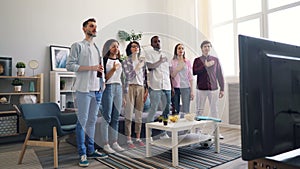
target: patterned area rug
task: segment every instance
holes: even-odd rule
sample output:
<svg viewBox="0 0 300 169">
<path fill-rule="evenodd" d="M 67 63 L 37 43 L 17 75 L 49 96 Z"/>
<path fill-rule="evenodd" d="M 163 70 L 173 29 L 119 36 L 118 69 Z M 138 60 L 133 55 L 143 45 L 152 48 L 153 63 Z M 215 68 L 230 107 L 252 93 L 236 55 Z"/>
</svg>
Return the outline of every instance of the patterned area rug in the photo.
<svg viewBox="0 0 300 169">
<path fill-rule="evenodd" d="M 10 152 L 0 153 L 0 168 L 7 169 L 16 169 L 14 168 L 21 169 L 42 169 L 42 167 L 40 163 L 38 158 L 33 149 L 27 149 L 24 156 L 22 163 L 23 164 L 18 165 L 18 160 L 20 152 L 21 151 L 14 151 Z M 13 157 L 15 158 L 12 158 Z"/>
<path fill-rule="evenodd" d="M 193 168 L 202 169 L 207 169 L 218 166 L 241 157 L 241 147 L 220 143 L 221 150 L 219 154 L 214 152 L 214 146 L 208 149 L 202 149 L 201 147 L 193 146 L 194 147 L 188 146 L 179 148 L 179 164 L 178 169 L 189 169 Z M 132 169 L 133 168 L 153 168 L 158 169 L 173 168 L 171 158 L 172 160 L 172 151 L 158 147 L 152 145 L 152 154 L 155 154 L 155 156 L 147 158 L 145 156 L 145 147 L 133 149 L 119 153 L 111 154 L 109 158 L 105 159 L 97 160 L 100 162 L 112 168 Z"/>
</svg>

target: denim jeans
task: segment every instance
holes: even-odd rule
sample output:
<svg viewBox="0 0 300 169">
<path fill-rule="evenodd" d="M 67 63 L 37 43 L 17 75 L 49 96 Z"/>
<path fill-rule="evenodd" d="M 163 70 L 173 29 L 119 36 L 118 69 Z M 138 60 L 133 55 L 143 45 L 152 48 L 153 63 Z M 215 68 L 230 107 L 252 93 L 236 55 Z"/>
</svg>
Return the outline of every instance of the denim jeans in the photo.
<svg viewBox="0 0 300 169">
<path fill-rule="evenodd" d="M 102 109 L 103 109 L 102 115 L 104 119 L 102 123 L 101 124 L 102 136 L 104 144 L 110 143 L 109 142 L 109 138 L 108 133 L 110 133 L 113 142 L 117 141 L 118 137 L 118 133 L 119 119 L 120 114 L 122 105 L 122 86 L 119 84 L 107 84 L 105 89 L 103 93 L 102 105 Z"/>
<path fill-rule="evenodd" d="M 143 112 L 148 112 L 150 108 L 150 102 L 151 104 L 150 100 L 150 96 L 148 95 L 146 100 L 144 104 Z"/>
<path fill-rule="evenodd" d="M 160 103 L 161 101 L 163 106 L 162 109 L 163 111 L 162 116 L 167 119 L 170 112 L 171 94 L 171 90 L 151 90 L 153 89 L 149 88 L 150 99 L 151 103 L 150 108 L 147 119 L 147 122 L 152 122 L 154 121 L 154 117 Z"/>
<path fill-rule="evenodd" d="M 190 111 L 190 96 L 191 98 L 190 90 L 191 92 L 190 88 L 174 88 L 175 92 L 174 99 L 173 97 L 174 101 L 175 108 L 178 113 L 180 112 L 180 97 L 181 95 L 182 103 L 182 112 L 187 113 Z"/>
<path fill-rule="evenodd" d="M 95 126 L 100 103 L 101 99 L 102 93 L 97 91 L 85 92 L 81 92 L 77 91 L 76 94 L 76 103 L 78 108 L 78 112 L 77 116 L 78 118 L 76 128 L 76 135 L 77 145 L 79 156 L 85 155 L 94 152 L 94 144 Z M 87 143 L 87 147 L 85 146 L 85 142 Z"/>
</svg>

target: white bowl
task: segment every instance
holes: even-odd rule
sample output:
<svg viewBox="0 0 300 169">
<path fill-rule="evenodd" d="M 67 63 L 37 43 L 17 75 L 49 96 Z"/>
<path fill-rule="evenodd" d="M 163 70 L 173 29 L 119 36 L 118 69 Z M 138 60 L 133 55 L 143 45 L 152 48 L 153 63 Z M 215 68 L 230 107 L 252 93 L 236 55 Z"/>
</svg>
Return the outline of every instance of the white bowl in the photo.
<svg viewBox="0 0 300 169">
<path fill-rule="evenodd" d="M 185 116 L 183 117 L 189 121 L 193 121 L 195 118 L 196 114 L 194 113 L 188 113 L 184 115 Z"/>
</svg>

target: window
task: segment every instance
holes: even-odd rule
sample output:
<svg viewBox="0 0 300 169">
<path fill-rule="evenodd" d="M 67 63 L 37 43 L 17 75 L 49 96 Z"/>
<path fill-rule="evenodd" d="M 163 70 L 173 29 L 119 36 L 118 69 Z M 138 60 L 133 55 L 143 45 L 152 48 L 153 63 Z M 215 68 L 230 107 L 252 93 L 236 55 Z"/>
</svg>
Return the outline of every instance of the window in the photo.
<svg viewBox="0 0 300 169">
<path fill-rule="evenodd" d="M 236 14 L 237 18 L 261 12 L 261 0 L 236 0 Z"/>
<path fill-rule="evenodd" d="M 213 35 L 214 33 L 213 43 L 212 41 L 213 48 L 216 53 L 216 55 L 219 59 L 222 66 L 222 70 L 224 74 L 225 75 L 230 76 L 235 75 L 234 56 L 233 36 L 233 26 L 232 24 L 228 24 L 214 29 Z"/>
<path fill-rule="evenodd" d="M 212 11 L 212 20 L 213 24 L 215 24 L 226 21 L 231 20 L 232 20 L 233 16 L 232 9 L 232 0 L 211 0 L 211 6 L 213 6 Z"/>
<path fill-rule="evenodd" d="M 239 67 L 238 58 L 239 60 L 238 51 L 238 34 L 242 34 L 255 37 L 262 37 L 286 43 L 290 43 L 300 45 L 300 34 L 299 36 L 300 24 L 297 17 L 300 15 L 300 1 L 292 0 L 215 0 L 211 0 L 209 9 L 210 9 L 212 20 L 211 30 L 212 40 L 211 40 L 215 47 L 214 49 L 217 53 L 221 62 L 225 76 L 238 76 L 239 72 L 238 67 Z"/>
<path fill-rule="evenodd" d="M 269 25 L 269 38 L 276 41 L 281 41 L 281 42 L 294 44 L 300 46 L 300 36 L 299 32 L 300 28 L 300 23 L 298 22 L 300 13 L 300 6 L 296 6 L 298 7 L 295 7 L 271 13 L 268 15 Z"/>
<path fill-rule="evenodd" d="M 238 34 L 241 34 L 254 37 L 260 37 L 260 19 L 251 19 L 253 20 L 249 20 L 242 22 L 238 23 L 237 25 L 238 27 L 237 32 L 238 30 Z"/>
<path fill-rule="evenodd" d="M 298 0 L 268 0 L 269 5 L 269 9 L 275 8 L 278 7 L 289 4 L 296 2 L 298 2 Z"/>
</svg>

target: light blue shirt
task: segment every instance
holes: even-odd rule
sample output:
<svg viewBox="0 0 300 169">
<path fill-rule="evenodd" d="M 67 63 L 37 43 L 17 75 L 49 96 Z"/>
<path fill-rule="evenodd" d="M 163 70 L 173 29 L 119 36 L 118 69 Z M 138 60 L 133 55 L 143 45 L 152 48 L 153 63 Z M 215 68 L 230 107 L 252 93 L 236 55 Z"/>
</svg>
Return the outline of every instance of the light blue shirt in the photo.
<svg viewBox="0 0 300 169">
<path fill-rule="evenodd" d="M 90 79 L 93 78 L 97 78 L 96 75 L 91 75 L 95 73 L 94 71 L 78 71 L 79 67 L 82 66 L 93 66 L 99 64 L 99 62 L 103 63 L 103 59 L 100 55 L 100 52 L 97 46 L 94 44 L 95 47 L 98 52 L 98 63 L 94 63 L 94 59 L 92 57 L 92 52 L 90 48 L 90 44 L 91 45 L 88 41 L 84 40 L 83 41 L 72 44 L 70 54 L 67 59 L 66 69 L 69 71 L 75 72 L 76 76 L 76 80 L 74 84 L 74 89 L 81 92 L 85 92 L 96 91 L 94 87 L 94 89 L 90 89 L 89 87 L 89 83 L 90 81 L 94 81 L 96 79 Z M 101 77 L 99 80 L 100 81 L 99 86 L 95 87 L 99 90 L 103 85 L 103 81 L 104 75 L 102 79 Z"/>
</svg>

